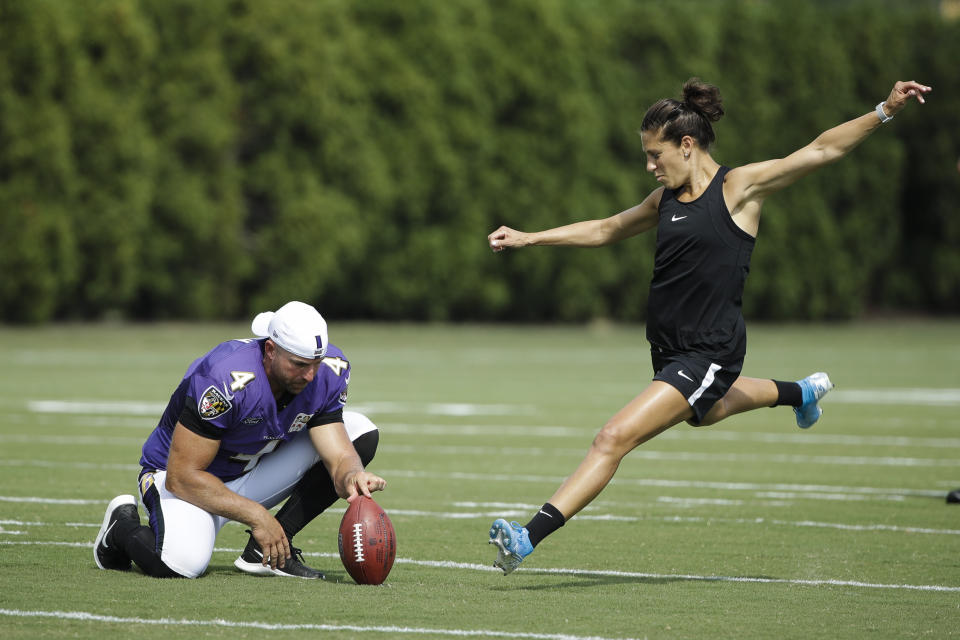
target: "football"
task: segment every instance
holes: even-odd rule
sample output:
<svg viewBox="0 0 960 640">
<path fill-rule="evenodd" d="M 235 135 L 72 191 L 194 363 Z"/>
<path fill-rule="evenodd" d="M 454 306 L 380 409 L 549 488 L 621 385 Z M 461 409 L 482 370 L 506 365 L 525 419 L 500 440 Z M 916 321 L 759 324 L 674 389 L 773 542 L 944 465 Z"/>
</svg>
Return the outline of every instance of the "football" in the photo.
<svg viewBox="0 0 960 640">
<path fill-rule="evenodd" d="M 375 500 L 361 495 L 348 506 L 341 521 L 338 538 L 339 554 L 344 567 L 357 584 L 379 585 L 385 581 L 393 565 L 396 555 L 396 535 L 392 524 L 388 516 Z"/>
</svg>

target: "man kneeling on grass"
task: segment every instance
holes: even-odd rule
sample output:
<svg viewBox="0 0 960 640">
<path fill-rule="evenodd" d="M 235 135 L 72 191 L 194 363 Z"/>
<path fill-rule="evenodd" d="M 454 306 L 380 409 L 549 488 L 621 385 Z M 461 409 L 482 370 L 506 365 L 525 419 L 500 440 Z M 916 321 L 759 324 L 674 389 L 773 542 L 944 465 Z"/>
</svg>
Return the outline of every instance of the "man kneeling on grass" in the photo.
<svg viewBox="0 0 960 640">
<path fill-rule="evenodd" d="M 250 574 L 322 579 L 324 574 L 303 564 L 301 552 L 292 545 L 292 537 L 340 497 L 350 501 L 384 488 L 385 480 L 364 470 L 375 454 L 379 436 L 376 426 L 362 414 L 344 411 L 351 368 L 343 353 L 328 341 L 326 322 L 312 306 L 292 301 L 276 311 L 259 314 L 252 323 L 253 334 L 261 337 L 226 341 L 192 363 L 173 394 L 160 421 L 143 446 L 139 482 L 140 499 L 149 515 L 149 526 L 142 525 L 134 496 L 118 495 L 109 504 L 94 545 L 94 560 L 100 569 L 129 570 L 133 561 L 149 576 L 197 578 L 209 565 L 217 533 L 230 519 L 249 526 L 250 539 L 234 566 Z M 275 517 L 267 510 L 287 499 Z"/>
</svg>

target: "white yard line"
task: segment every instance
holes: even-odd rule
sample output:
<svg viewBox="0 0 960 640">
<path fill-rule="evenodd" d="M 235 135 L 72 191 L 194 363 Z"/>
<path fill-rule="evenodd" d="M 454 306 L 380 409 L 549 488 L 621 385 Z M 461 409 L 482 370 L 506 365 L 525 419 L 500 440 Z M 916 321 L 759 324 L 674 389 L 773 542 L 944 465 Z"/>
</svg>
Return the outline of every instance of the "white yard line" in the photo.
<svg viewBox="0 0 960 640">
<path fill-rule="evenodd" d="M 960 438 L 943 438 L 875 435 L 867 436 L 793 431 L 757 433 L 723 429 L 691 429 L 682 427 L 661 434 L 660 439 L 719 440 L 737 442 L 745 441 L 769 443 L 781 443 L 944 448 L 960 448 Z M 165 405 L 153 402 L 119 402 L 72 400 L 31 400 L 26 403 L 26 412 L 43 416 L 65 416 L 66 420 L 86 426 L 134 428 L 148 431 L 163 412 Z M 600 425 L 572 426 L 512 424 L 481 425 L 473 424 L 432 424 L 377 421 L 381 429 L 395 434 L 476 436 L 519 435 L 549 438 L 589 438 Z M 535 409 L 526 405 L 447 403 L 385 403 L 351 405 L 351 409 L 374 416 L 382 412 L 455 417 L 487 416 L 504 417 L 535 415 Z M 890 389 L 834 391 L 825 401 L 852 404 L 894 404 L 941 406 L 960 406 L 960 389 Z M 150 419 L 138 424 L 130 422 L 129 417 L 142 416 Z"/>
<path fill-rule="evenodd" d="M 952 388 L 887 388 L 866 390 L 850 389 L 836 389 L 828 395 L 825 404 L 830 403 L 861 404 L 866 405 L 874 404 L 922 406 L 960 406 L 960 389 Z"/>
<path fill-rule="evenodd" d="M 744 518 L 732 518 L 705 516 L 678 516 L 674 515 L 656 516 L 633 516 L 609 513 L 581 513 L 575 519 L 602 522 L 614 522 L 724 524 L 776 526 L 802 528 L 823 528 L 854 532 L 875 532 L 882 531 L 900 533 L 960 536 L 960 529 L 948 529 L 874 523 L 862 523 L 858 524 L 804 520 L 798 521 L 764 517 Z M 402 517 L 459 520 L 473 519 L 486 520 L 499 517 L 520 518 L 529 515 L 537 506 L 504 503 L 493 503 L 489 505 L 456 503 L 452 505 L 468 508 L 487 507 L 497 509 L 488 511 L 443 511 L 390 508 L 389 513 L 395 517 Z M 20 527 L 59 526 L 93 528 L 101 526 L 101 522 L 73 522 L 25 521 L 14 519 L 0 519 L 0 527 L 7 525 Z M 338 515 L 344 513 L 344 508 L 336 507 L 326 510 L 327 514 Z M 658 496 L 657 501 L 673 502 L 673 498 Z M 88 501 L 98 505 L 106 505 L 108 501 Z M 720 505 L 740 501 L 719 501 Z M 9 500 L 0 495 L 0 502 Z M 30 501 L 39 501 L 43 499 L 34 498 Z"/>
<path fill-rule="evenodd" d="M 535 407 L 528 405 L 499 404 L 455 403 L 368 402 L 363 404 L 351 405 L 352 410 L 371 414 L 394 413 L 410 413 L 459 417 L 480 416 L 534 415 L 538 412 Z M 125 401 L 43 400 L 28 400 L 27 411 L 34 413 L 72 414 L 116 415 L 136 416 L 141 415 L 150 415 L 159 417 L 165 409 L 166 403 Z"/>
<path fill-rule="evenodd" d="M 771 464 L 786 464 L 931 468 L 960 468 L 960 458 L 931 458 L 888 456 L 866 456 L 759 453 L 716 453 L 696 451 L 664 451 L 647 448 L 639 448 L 628 454 L 630 458 L 657 461 L 748 463 Z M 409 445 L 383 444 L 379 451 L 391 453 L 422 453 L 434 455 L 493 456 L 523 457 L 549 455 L 565 455 L 577 457 L 584 455 L 582 449 L 546 447 L 511 447 L 452 445 Z M 136 446 L 142 444 L 144 438 L 58 435 L 17 434 L 13 435 L 0 435 L 0 443 L 29 445 L 33 444 L 55 446 Z"/>
<path fill-rule="evenodd" d="M 723 491 L 744 491 L 757 493 L 757 497 L 779 499 L 786 497 L 800 499 L 829 500 L 854 499 L 847 496 L 862 496 L 880 500 L 900 500 L 906 497 L 943 497 L 946 493 L 941 489 L 920 489 L 889 487 L 850 486 L 775 483 L 729 482 L 652 478 L 633 478 L 618 475 L 611 483 L 633 486 L 644 486 L 675 489 L 693 489 Z M 460 472 L 437 472 L 402 469 L 377 469 L 377 473 L 383 477 L 490 482 L 558 484 L 565 479 L 560 476 L 554 476 Z M 17 467 L 32 466 L 46 468 L 85 469 L 138 472 L 140 467 L 135 464 L 68 462 L 45 460 L 0 460 L 0 467 L 7 466 Z M 53 498 L 0 496 L 0 502 L 49 501 L 54 504 L 100 504 L 100 501 L 71 500 L 63 501 Z"/>
<path fill-rule="evenodd" d="M 818 493 L 857 494 L 883 496 L 895 495 L 921 497 L 942 497 L 946 494 L 941 490 L 935 490 L 857 486 L 814 485 L 802 484 L 703 481 L 695 480 L 676 480 L 656 478 L 633 478 L 617 476 L 613 478 L 612 483 L 636 486 L 649 486 L 671 488 L 684 488 L 737 491 L 781 491 L 816 494 Z M 504 474 L 461 472 L 435 472 L 415 470 L 398 470 L 378 469 L 377 473 L 385 478 L 398 477 L 449 480 L 473 480 L 487 482 L 499 481 L 512 483 L 521 482 L 552 484 L 558 484 L 564 480 L 565 476 L 547 476 L 527 474 Z"/>
<path fill-rule="evenodd" d="M 138 624 L 164 626 L 213 627 L 252 629 L 267 631 L 293 631 L 302 630 L 336 632 L 430 635 L 440 635 L 458 637 L 480 637 L 525 638 L 537 640 L 614 640 L 603 636 L 585 636 L 566 634 L 555 634 L 477 629 L 453 629 L 395 626 L 340 625 L 311 623 L 291 624 L 218 619 L 200 620 L 196 619 L 148 618 L 111 616 L 79 611 L 63 611 L 21 610 L 0 608 L 0 615 L 14 617 L 53 618 L 61 620 L 68 620 L 122 624 Z"/>
<path fill-rule="evenodd" d="M 831 403 L 846 404 L 875 405 L 936 406 L 951 407 L 960 406 L 960 388 L 881 388 L 877 389 L 835 389 L 824 401 L 825 406 Z M 369 414 L 400 413 L 461 417 L 478 416 L 497 416 L 536 415 L 539 411 L 534 405 L 520 404 L 453 403 L 435 402 L 368 402 L 351 406 L 354 410 Z M 144 415 L 159 416 L 165 408 L 165 404 L 159 402 L 127 401 L 43 400 L 36 399 L 27 401 L 27 410 L 33 413 L 115 415 L 139 416 Z"/>
<path fill-rule="evenodd" d="M 887 456 L 865 456 L 745 453 L 717 453 L 693 451 L 663 451 L 647 448 L 637 448 L 628 454 L 628 458 L 661 461 L 758 463 L 767 464 L 814 464 L 852 466 L 923 467 L 960 467 L 960 459 L 946 458 L 926 458 Z M 381 451 L 393 453 L 420 453 L 437 455 L 490 456 L 511 456 L 524 457 L 550 455 L 567 455 L 580 457 L 584 456 L 585 449 L 560 449 L 553 447 L 510 447 L 414 444 L 410 445 L 385 445 L 380 446 Z"/>
<path fill-rule="evenodd" d="M 802 586 L 842 586 L 878 589 L 945 592 L 960 592 L 960 586 L 928 584 L 882 583 L 853 580 L 821 579 L 805 579 L 685 574 L 662 574 L 658 573 L 598 570 L 586 570 L 570 568 L 549 568 L 521 567 L 516 573 L 558 574 L 591 577 L 609 577 L 634 578 L 638 580 L 667 580 L 756 584 L 780 584 Z M 421 560 L 397 557 L 394 564 L 498 573 L 501 571 L 489 565 L 448 561 Z M 0 546 L 9 545 L 62 546 L 80 548 L 92 548 L 92 542 L 88 543 L 9 541 L 0 541 Z M 338 553 L 318 552 L 303 552 L 304 557 L 339 558 Z M 217 547 L 213 551 L 234 554 L 242 553 L 242 549 Z"/>
<path fill-rule="evenodd" d="M 0 502 L 23 503 L 46 504 L 81 505 L 105 505 L 108 501 L 102 500 L 80 499 L 73 499 L 51 498 L 31 496 L 0 496 Z"/>
</svg>

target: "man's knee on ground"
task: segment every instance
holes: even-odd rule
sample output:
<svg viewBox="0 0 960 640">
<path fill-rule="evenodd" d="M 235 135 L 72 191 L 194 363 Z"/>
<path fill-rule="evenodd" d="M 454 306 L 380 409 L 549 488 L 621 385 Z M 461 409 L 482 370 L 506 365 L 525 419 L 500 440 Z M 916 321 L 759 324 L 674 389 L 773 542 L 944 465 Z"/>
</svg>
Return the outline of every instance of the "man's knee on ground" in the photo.
<svg viewBox="0 0 960 640">
<path fill-rule="evenodd" d="M 159 578 L 177 578 L 198 577 L 202 571 L 194 576 L 185 576 L 175 571 L 162 561 L 160 554 L 155 550 L 155 538 L 153 532 L 146 526 L 140 528 L 132 534 L 126 546 L 126 551 L 141 570 L 148 576 Z"/>
</svg>

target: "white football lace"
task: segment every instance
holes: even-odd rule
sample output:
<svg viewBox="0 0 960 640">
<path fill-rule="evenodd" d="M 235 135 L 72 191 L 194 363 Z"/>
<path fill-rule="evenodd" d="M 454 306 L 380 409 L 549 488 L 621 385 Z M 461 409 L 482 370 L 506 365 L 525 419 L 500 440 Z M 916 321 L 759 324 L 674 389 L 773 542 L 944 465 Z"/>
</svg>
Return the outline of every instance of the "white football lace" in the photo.
<svg viewBox="0 0 960 640">
<path fill-rule="evenodd" d="M 358 562 L 364 562 L 363 547 L 363 527 L 362 523 L 355 523 L 353 526 L 354 531 L 353 538 L 353 544 L 355 556 L 355 560 Z"/>
</svg>

